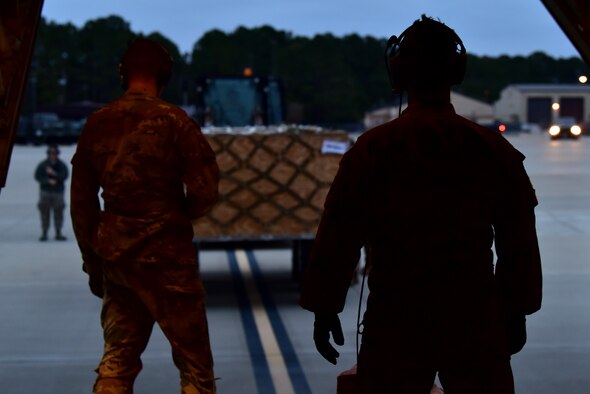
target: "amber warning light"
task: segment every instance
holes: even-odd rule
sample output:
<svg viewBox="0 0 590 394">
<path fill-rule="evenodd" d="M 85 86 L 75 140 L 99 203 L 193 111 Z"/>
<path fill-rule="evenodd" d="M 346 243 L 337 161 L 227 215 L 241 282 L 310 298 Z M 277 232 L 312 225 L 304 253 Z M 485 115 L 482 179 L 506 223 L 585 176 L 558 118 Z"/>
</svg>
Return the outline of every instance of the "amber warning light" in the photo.
<svg viewBox="0 0 590 394">
<path fill-rule="evenodd" d="M 498 130 L 501 132 L 505 132 L 506 130 L 506 126 L 505 124 L 501 124 L 498 126 Z"/>
</svg>

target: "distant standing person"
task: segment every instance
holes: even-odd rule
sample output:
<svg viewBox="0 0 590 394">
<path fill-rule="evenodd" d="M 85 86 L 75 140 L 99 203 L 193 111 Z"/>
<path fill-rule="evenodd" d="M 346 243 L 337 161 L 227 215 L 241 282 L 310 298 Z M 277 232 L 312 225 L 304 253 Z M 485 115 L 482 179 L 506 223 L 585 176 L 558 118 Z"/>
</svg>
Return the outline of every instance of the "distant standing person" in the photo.
<svg viewBox="0 0 590 394">
<path fill-rule="evenodd" d="M 72 162 L 71 211 L 73 225 L 92 293 L 103 299 L 101 318 L 104 341 L 104 353 L 97 370 L 98 375 L 92 392 L 99 394 L 117 394 L 132 393 L 135 379 L 142 368 L 141 355 L 148 343 L 153 327 L 156 322 L 171 344 L 173 361 L 179 370 L 181 394 L 214 394 L 216 389 L 205 308 L 205 292 L 197 270 L 191 222 L 206 214 L 217 200 L 219 172 L 214 154 L 196 123 L 181 109 L 158 98 L 171 75 L 172 59 L 164 47 L 151 39 L 137 39 L 130 44 L 120 63 L 120 78 L 126 93 L 90 116 L 81 135 Z M 104 205 L 102 210 L 97 196 L 101 188 Z"/>
<path fill-rule="evenodd" d="M 40 189 L 38 207 L 41 217 L 42 236 L 38 240 L 46 242 L 50 223 L 50 216 L 52 211 L 55 231 L 55 240 L 66 241 L 66 237 L 62 234 L 63 220 L 63 213 L 65 208 L 64 193 L 65 187 L 64 182 L 68 178 L 69 172 L 67 166 L 63 161 L 59 159 L 60 150 L 56 144 L 50 144 L 47 149 L 47 158 L 38 164 L 35 173 L 35 179 L 39 183 Z"/>
</svg>

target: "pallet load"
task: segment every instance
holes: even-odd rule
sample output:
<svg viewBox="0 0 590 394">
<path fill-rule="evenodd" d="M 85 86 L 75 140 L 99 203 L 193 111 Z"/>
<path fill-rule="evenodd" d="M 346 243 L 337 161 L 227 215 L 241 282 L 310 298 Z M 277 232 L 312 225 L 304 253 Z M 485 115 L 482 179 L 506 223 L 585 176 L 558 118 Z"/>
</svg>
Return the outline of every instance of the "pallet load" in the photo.
<svg viewBox="0 0 590 394">
<path fill-rule="evenodd" d="M 196 222 L 194 226 L 195 235 L 200 239 L 221 238 L 241 239 L 298 237 L 314 235 L 320 220 L 325 199 L 343 154 L 351 143 L 346 132 L 298 128 L 288 128 L 283 131 L 243 133 L 211 132 L 205 135 L 215 153 L 220 170 L 219 201 L 208 215 Z"/>
<path fill-rule="evenodd" d="M 211 211 L 194 225 L 195 236 L 201 241 L 214 240 L 243 241 L 248 240 L 313 238 L 322 214 L 324 201 L 337 170 L 342 155 L 350 145 L 349 136 L 344 132 L 301 127 L 285 127 L 272 130 L 265 129 L 219 130 L 204 130 L 206 138 L 213 149 L 220 169 L 219 201 Z"/>
</svg>

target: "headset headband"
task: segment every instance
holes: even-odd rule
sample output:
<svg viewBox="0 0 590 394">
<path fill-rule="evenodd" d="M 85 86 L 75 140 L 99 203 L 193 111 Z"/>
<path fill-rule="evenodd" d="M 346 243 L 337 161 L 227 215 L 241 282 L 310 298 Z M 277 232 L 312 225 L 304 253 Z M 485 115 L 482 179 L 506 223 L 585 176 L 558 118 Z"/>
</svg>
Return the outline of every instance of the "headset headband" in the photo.
<svg viewBox="0 0 590 394">
<path fill-rule="evenodd" d="M 391 86 L 394 92 L 400 92 L 407 89 L 408 85 L 417 81 L 415 73 L 420 69 L 432 68 L 433 64 L 416 64 L 419 60 L 417 54 L 409 55 L 402 52 L 403 44 L 407 37 L 415 31 L 424 27 L 428 28 L 428 24 L 432 24 L 431 26 L 439 28 L 444 27 L 450 38 L 454 44 L 454 51 L 449 52 L 445 58 L 441 59 L 442 63 L 437 67 L 444 67 L 444 70 L 447 74 L 445 78 L 450 85 L 460 84 L 464 76 L 466 64 L 466 50 L 462 41 L 455 31 L 440 22 L 428 18 L 423 15 L 421 20 L 416 21 L 402 32 L 399 37 L 394 35 L 388 39 L 384 55 L 386 67 Z M 426 75 L 420 75 L 421 78 L 428 78 L 429 73 L 423 73 Z M 415 64 L 407 65 L 414 62 Z"/>
</svg>

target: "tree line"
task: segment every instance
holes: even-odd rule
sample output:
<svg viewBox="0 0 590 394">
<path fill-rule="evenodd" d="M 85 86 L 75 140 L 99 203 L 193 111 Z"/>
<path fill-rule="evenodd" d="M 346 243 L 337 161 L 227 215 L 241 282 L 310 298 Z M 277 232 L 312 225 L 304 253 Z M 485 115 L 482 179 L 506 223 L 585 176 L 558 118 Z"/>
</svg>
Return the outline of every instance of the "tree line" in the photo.
<svg viewBox="0 0 590 394">
<path fill-rule="evenodd" d="M 196 41 L 190 53 L 181 53 L 174 41 L 157 32 L 146 35 L 163 43 L 174 59 L 173 76 L 162 97 L 178 105 L 192 105 L 197 101 L 197 81 L 204 77 L 241 76 L 246 68 L 252 69 L 254 75 L 278 77 L 283 83 L 286 106 L 299 106 L 302 123 L 327 125 L 360 122 L 365 111 L 387 104 L 393 100 L 385 70 L 383 54 L 387 39 L 355 34 L 338 37 L 331 34 L 319 34 L 312 37 L 299 36 L 267 26 L 254 28 L 240 27 L 229 33 L 214 29 L 207 32 Z M 61 24 L 42 19 L 39 26 L 23 111 L 29 113 L 44 106 L 85 101 L 107 103 L 122 93 L 116 69 L 129 41 L 142 35 L 131 30 L 129 23 L 119 16 L 110 16 L 89 21 L 80 28 L 69 23 Z M 466 95 L 491 103 L 498 99 L 500 91 L 511 83 L 577 83 L 578 75 L 590 73 L 588 68 L 580 58 L 554 58 L 542 52 L 536 52 L 526 56 L 479 56 L 468 54 L 468 67 L 464 83 L 456 90 Z"/>
</svg>

